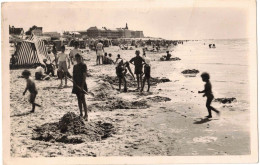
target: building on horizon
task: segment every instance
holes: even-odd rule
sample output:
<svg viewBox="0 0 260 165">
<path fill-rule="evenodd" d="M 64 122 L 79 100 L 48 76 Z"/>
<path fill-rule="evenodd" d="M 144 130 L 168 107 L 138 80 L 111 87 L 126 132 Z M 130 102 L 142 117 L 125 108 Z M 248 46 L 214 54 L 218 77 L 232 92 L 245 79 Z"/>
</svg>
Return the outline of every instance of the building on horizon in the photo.
<svg viewBox="0 0 260 165">
<path fill-rule="evenodd" d="M 32 34 L 37 36 L 41 36 L 42 34 L 42 30 L 43 28 L 42 27 L 38 27 L 34 25 L 35 26 L 33 26 L 24 34 L 28 35 L 32 35 Z"/>
<path fill-rule="evenodd" d="M 14 26 L 10 26 L 9 24 L 9 34 L 12 35 L 23 35 L 24 33 L 24 32 L 23 28 L 15 28 Z"/>
<path fill-rule="evenodd" d="M 95 26 L 94 27 L 90 27 L 86 32 L 82 31 L 78 31 L 82 34 L 86 34 L 89 38 L 97 38 L 99 37 L 112 39 L 121 38 L 144 38 L 144 36 L 143 31 L 139 31 L 129 30 L 128 27 L 127 22 L 125 28 L 123 28 L 109 29 L 105 27 L 99 28 Z"/>
</svg>

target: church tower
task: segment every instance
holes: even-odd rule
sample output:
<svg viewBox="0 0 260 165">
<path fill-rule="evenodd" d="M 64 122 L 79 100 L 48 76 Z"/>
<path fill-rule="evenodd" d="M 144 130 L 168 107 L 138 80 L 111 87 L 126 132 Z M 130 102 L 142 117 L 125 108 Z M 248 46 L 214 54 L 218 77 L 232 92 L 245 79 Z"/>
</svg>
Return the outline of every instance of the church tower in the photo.
<svg viewBox="0 0 260 165">
<path fill-rule="evenodd" d="M 125 29 L 128 29 L 128 26 L 126 22 L 126 26 Z"/>
</svg>

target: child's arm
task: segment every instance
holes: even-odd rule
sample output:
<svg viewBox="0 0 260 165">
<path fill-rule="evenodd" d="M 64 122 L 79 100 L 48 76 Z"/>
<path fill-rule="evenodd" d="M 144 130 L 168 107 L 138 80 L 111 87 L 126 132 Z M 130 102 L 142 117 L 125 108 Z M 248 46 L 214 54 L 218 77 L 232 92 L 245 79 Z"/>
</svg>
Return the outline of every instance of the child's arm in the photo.
<svg viewBox="0 0 260 165">
<path fill-rule="evenodd" d="M 23 95 L 25 95 L 28 89 L 29 83 L 27 79 L 27 82 L 26 87 L 23 93 Z"/>
</svg>

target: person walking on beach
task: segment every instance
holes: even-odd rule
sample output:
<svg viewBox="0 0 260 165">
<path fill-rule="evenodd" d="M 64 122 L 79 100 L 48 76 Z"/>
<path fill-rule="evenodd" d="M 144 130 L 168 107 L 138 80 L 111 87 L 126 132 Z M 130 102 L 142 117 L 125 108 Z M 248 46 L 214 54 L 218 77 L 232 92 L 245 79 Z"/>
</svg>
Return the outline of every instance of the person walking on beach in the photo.
<svg viewBox="0 0 260 165">
<path fill-rule="evenodd" d="M 102 43 L 101 40 L 100 40 L 98 44 L 96 46 L 96 55 L 97 57 L 96 61 L 97 65 L 100 65 L 101 64 L 100 60 L 101 60 L 103 64 L 103 58 L 104 48 Z"/>
<path fill-rule="evenodd" d="M 143 66 L 143 62 L 145 62 L 143 58 L 141 57 L 140 56 L 140 51 L 138 50 L 136 50 L 135 55 L 136 53 L 136 57 L 132 58 L 129 62 L 134 65 L 135 65 L 135 71 L 134 73 L 136 74 L 138 87 L 137 86 L 137 90 L 139 90 L 141 85 L 142 85 L 142 79 L 141 74 L 143 73 L 142 70 Z"/>
<path fill-rule="evenodd" d="M 84 109 L 85 114 L 84 117 L 84 118 L 87 122 L 88 118 L 87 109 L 87 105 L 85 99 L 85 95 L 88 90 L 87 88 L 86 79 L 87 71 L 87 67 L 85 63 L 83 63 L 82 58 L 80 54 L 76 54 L 75 57 L 75 59 L 77 63 L 73 68 L 73 86 L 72 93 L 77 95 L 78 104 L 80 112 L 80 116 L 83 116 L 82 109 L 82 105 Z"/>
<path fill-rule="evenodd" d="M 35 103 L 35 99 L 37 94 L 38 94 L 38 92 L 36 88 L 36 86 L 32 78 L 30 77 L 31 75 L 30 71 L 26 70 L 25 69 L 22 73 L 22 75 L 26 80 L 26 84 L 27 82 L 25 90 L 23 93 L 23 95 L 25 95 L 28 89 L 30 93 L 29 101 L 32 105 L 32 109 L 33 110 L 29 111 L 33 113 L 35 110 L 35 106 L 41 107 L 40 105 Z"/>
<path fill-rule="evenodd" d="M 70 67 L 70 61 L 68 55 L 63 52 L 65 52 L 65 48 L 64 44 L 61 48 L 61 50 L 62 52 L 58 54 L 58 63 L 59 67 L 58 69 L 59 73 L 64 73 L 65 79 L 65 86 L 63 87 L 67 87 L 67 76 L 68 70 Z M 62 88 L 63 83 L 62 82 L 63 76 L 59 75 L 61 76 L 57 76 L 61 79 L 61 85 L 60 83 L 59 88 Z M 68 62 L 69 66 L 67 67 L 66 59 Z"/>
<path fill-rule="evenodd" d="M 198 91 L 198 93 L 204 93 L 203 97 L 207 96 L 205 97 L 207 97 L 206 106 L 208 110 L 209 115 L 206 117 L 211 118 L 212 118 L 211 110 L 215 111 L 218 115 L 220 112 L 213 107 L 211 105 L 212 99 L 213 101 L 214 96 L 212 92 L 212 86 L 209 79 L 210 79 L 210 75 L 207 73 L 205 72 L 201 74 L 202 81 L 207 83 L 205 83 L 205 86 L 203 91 Z"/>
<path fill-rule="evenodd" d="M 76 42 L 74 42 L 74 49 L 70 51 L 69 55 L 70 61 L 71 59 L 71 64 L 74 65 L 75 55 L 77 54 L 81 54 L 81 51 L 77 48 L 79 48 L 79 44 L 76 40 Z"/>
<path fill-rule="evenodd" d="M 145 59 L 144 70 L 144 74 L 143 72 L 144 76 L 143 82 L 141 90 L 142 93 L 145 85 L 146 79 L 147 81 L 148 87 L 147 92 L 149 92 L 150 88 L 150 80 L 151 74 L 150 76 L 151 72 L 150 61 L 149 59 Z"/>
</svg>

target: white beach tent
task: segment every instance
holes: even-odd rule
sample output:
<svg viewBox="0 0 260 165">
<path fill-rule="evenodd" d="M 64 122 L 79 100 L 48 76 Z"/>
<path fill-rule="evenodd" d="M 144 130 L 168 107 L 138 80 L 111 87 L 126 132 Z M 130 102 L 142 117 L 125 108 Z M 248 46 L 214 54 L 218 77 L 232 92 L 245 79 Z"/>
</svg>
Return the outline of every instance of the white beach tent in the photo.
<svg viewBox="0 0 260 165">
<path fill-rule="evenodd" d="M 32 37 L 28 39 L 23 41 L 19 44 L 18 45 L 16 50 L 17 57 L 17 61 L 18 61 L 16 65 L 21 66 L 32 66 L 37 63 L 43 63 L 43 59 L 47 59 L 47 60 L 51 61 L 51 60 L 47 53 L 47 49 L 43 40 L 40 39 L 35 36 L 32 36 Z"/>
</svg>

